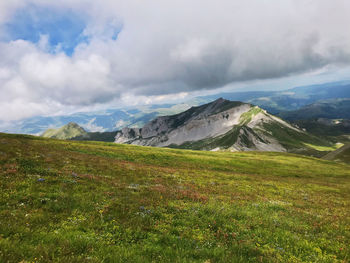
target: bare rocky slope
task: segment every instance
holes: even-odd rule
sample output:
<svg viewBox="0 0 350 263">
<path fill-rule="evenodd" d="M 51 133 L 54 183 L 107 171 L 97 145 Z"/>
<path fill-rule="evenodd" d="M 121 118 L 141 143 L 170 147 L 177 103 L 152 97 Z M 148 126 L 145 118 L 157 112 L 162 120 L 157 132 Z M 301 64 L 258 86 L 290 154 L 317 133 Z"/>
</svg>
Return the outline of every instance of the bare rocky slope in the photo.
<svg viewBox="0 0 350 263">
<path fill-rule="evenodd" d="M 148 123 L 142 128 L 124 128 L 116 134 L 115 143 L 122 143 L 149 146 L 181 148 L 205 150 L 220 150 L 243 151 L 255 150 L 260 151 L 298 152 L 305 151 L 314 151 L 310 145 L 316 145 L 329 146 L 330 142 L 321 139 L 315 136 L 311 135 L 279 118 L 275 117 L 259 107 L 249 104 L 235 101 L 231 101 L 220 98 L 210 103 L 197 107 L 193 107 L 186 111 L 175 115 L 159 117 Z"/>
</svg>

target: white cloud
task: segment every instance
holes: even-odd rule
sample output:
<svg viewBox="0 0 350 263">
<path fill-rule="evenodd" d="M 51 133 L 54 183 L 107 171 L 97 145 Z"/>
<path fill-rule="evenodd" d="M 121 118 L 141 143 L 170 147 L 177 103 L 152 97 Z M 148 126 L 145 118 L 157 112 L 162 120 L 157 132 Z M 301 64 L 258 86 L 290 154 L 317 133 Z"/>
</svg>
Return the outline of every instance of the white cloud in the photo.
<svg viewBox="0 0 350 263">
<path fill-rule="evenodd" d="M 53 54 L 48 53 L 48 36 L 43 36 L 37 45 L 22 40 L 0 43 L 0 120 L 12 120 L 43 113 L 52 114 L 63 109 L 106 103 L 128 97 L 135 98 L 131 101 L 153 101 L 157 98 L 167 99 L 163 95 L 217 88 L 233 82 L 280 78 L 309 72 L 320 71 L 331 66 L 341 68 L 350 65 L 350 35 L 347 28 L 350 23 L 350 2 L 346 0 L 287 0 L 283 1 L 277 0 L 264 1 L 258 0 L 222 0 L 217 2 L 206 0 L 178 1 L 162 0 L 139 1 L 133 0 L 113 0 L 108 1 L 78 0 L 49 1 L 39 0 L 1 0 L 0 5 L 0 26 L 10 20 L 15 10 L 29 4 L 42 5 L 58 9 L 70 8 L 88 17 L 88 23 L 84 33 L 91 38 L 89 44 L 83 43 L 77 47 L 75 53 L 70 57 L 61 52 Z M 115 33 L 116 28 L 123 28 L 116 41 L 111 38 Z M 0 37 L 4 35 L 2 30 Z"/>
</svg>

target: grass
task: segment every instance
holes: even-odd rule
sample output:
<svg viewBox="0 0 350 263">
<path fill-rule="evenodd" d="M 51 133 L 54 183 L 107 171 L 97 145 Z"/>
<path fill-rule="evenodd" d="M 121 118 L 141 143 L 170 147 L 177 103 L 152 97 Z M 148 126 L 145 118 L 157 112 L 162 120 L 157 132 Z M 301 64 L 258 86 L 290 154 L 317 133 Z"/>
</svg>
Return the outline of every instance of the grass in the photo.
<svg viewBox="0 0 350 263">
<path fill-rule="evenodd" d="M 264 127 L 266 131 L 271 131 L 274 138 L 275 138 L 287 149 L 300 151 L 298 150 L 306 147 L 304 146 L 309 146 L 309 149 L 312 149 L 326 147 L 331 147 L 335 144 L 326 139 L 312 135 L 313 134 L 299 132 L 292 129 L 287 129 L 281 126 L 277 123 L 264 123 Z"/>
<path fill-rule="evenodd" d="M 256 106 L 254 107 L 253 107 L 248 111 L 243 113 L 240 118 L 240 125 L 246 125 L 251 121 L 254 116 L 264 111 L 260 108 Z"/>
<path fill-rule="evenodd" d="M 310 144 L 304 143 L 305 145 L 318 151 L 333 151 L 343 146 L 345 144 L 339 143 L 337 143 L 332 146 L 322 146 Z"/>
<path fill-rule="evenodd" d="M 350 162 L 350 148 L 346 149 L 348 150 L 345 150 L 339 155 L 337 157 L 335 160 L 335 161 L 339 161 L 344 162 L 349 164 Z"/>
<path fill-rule="evenodd" d="M 346 144 L 334 151 L 329 153 L 328 154 L 323 156 L 322 159 L 329 160 L 331 160 L 339 162 L 343 162 L 349 164 L 350 164 L 350 144 Z"/>
<path fill-rule="evenodd" d="M 97 142 L 80 142 L 64 141 L 19 135 L 0 134 L 0 262 L 216 262 L 350 262 L 350 165 L 291 154 L 249 152 L 244 153 L 208 152 L 144 147 Z"/>
</svg>

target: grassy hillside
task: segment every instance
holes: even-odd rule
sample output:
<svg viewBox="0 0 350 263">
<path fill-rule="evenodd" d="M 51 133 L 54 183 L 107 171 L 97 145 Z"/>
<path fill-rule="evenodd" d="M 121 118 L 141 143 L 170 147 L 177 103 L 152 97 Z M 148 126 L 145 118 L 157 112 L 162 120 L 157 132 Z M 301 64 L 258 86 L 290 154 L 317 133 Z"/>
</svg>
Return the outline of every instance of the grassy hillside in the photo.
<svg viewBox="0 0 350 263">
<path fill-rule="evenodd" d="M 334 99 L 322 101 L 319 101 L 313 104 L 311 104 L 294 111 L 290 111 L 282 112 L 279 115 L 281 118 L 289 120 L 302 120 L 322 118 L 335 119 L 350 119 L 350 101 L 349 97 L 344 99 Z"/>
<path fill-rule="evenodd" d="M 350 143 L 348 143 L 340 148 L 324 156 L 323 159 L 328 160 L 333 160 L 348 163 L 350 164 Z"/>
<path fill-rule="evenodd" d="M 192 151 L 90 142 L 65 141 L 26 136 L 0 134 L 0 262 L 217 262 L 350 262 L 350 166 L 344 164 L 290 154 L 253 152 L 236 153 Z"/>
<path fill-rule="evenodd" d="M 310 119 L 312 120 L 305 120 L 295 121 L 294 123 L 300 127 L 306 129 L 307 132 L 314 134 L 317 136 L 329 138 L 335 137 L 347 134 L 350 134 L 350 121 L 348 120 L 339 120 L 327 119 L 330 123 L 331 124 L 326 124 L 319 120 L 315 119 Z"/>
<path fill-rule="evenodd" d="M 41 136 L 46 138 L 65 139 L 69 139 L 74 138 L 80 136 L 82 137 L 87 135 L 87 132 L 81 127 L 78 124 L 71 122 L 58 129 L 49 129 L 44 132 Z"/>
</svg>

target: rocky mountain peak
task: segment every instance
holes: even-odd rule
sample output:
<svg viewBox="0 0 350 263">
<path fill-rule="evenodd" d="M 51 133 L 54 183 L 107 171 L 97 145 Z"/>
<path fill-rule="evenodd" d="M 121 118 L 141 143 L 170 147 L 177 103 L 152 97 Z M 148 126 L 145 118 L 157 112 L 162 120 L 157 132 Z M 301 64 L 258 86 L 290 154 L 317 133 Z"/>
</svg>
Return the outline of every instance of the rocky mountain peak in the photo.
<svg viewBox="0 0 350 263">
<path fill-rule="evenodd" d="M 63 126 L 64 127 L 69 128 L 71 128 L 84 129 L 76 123 L 74 122 L 69 122 L 69 123 Z"/>
</svg>

